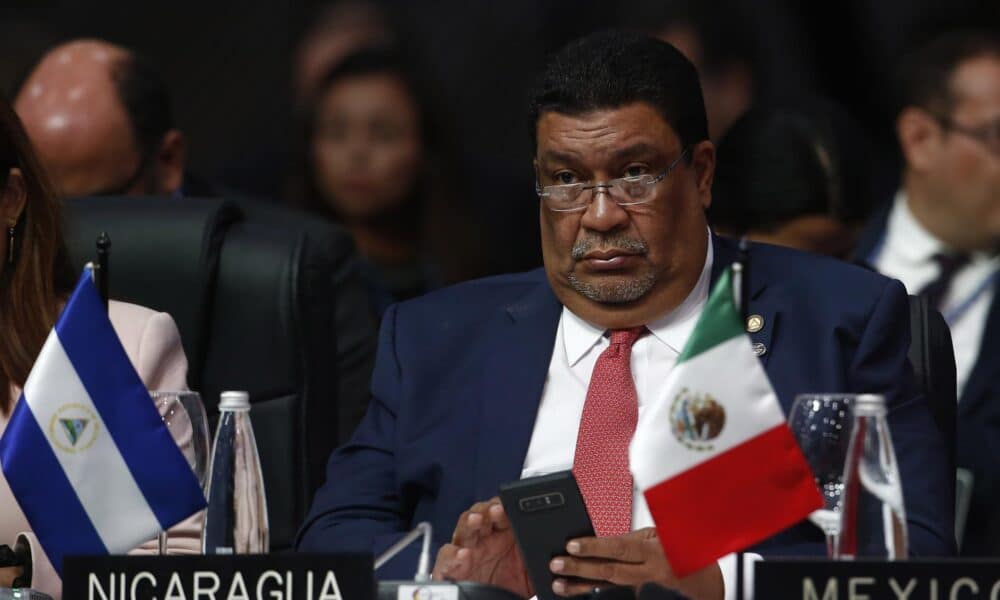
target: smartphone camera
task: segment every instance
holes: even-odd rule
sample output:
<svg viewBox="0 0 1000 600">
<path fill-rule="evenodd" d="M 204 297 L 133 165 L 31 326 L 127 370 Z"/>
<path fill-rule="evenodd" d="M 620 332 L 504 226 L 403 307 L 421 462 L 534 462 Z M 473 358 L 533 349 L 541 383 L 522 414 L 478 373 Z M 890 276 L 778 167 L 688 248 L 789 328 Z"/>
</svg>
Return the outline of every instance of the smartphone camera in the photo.
<svg viewBox="0 0 1000 600">
<path fill-rule="evenodd" d="M 532 512 L 559 507 L 565 505 L 565 499 L 562 493 L 558 492 L 549 493 L 525 498 L 519 500 L 519 505 L 522 512 Z"/>
</svg>

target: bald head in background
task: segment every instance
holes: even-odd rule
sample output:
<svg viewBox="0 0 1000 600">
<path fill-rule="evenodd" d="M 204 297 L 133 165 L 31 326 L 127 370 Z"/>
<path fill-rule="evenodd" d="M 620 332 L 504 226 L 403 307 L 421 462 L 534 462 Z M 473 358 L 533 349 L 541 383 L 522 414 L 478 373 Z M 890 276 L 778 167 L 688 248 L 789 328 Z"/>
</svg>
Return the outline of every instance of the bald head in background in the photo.
<svg viewBox="0 0 1000 600">
<path fill-rule="evenodd" d="M 165 86 L 154 70 L 127 49 L 99 40 L 74 40 L 55 47 L 45 54 L 27 78 L 15 100 L 15 109 L 23 121 L 32 142 L 61 195 L 65 197 L 118 194 L 141 195 L 178 193 L 183 182 L 186 155 L 185 138 L 173 125 Z"/>
</svg>

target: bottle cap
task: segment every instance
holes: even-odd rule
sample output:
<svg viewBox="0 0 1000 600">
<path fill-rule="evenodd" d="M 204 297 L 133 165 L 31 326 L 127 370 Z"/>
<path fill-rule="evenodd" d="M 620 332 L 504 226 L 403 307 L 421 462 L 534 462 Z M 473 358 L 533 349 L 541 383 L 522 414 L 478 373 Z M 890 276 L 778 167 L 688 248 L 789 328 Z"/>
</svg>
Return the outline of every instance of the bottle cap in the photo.
<svg viewBox="0 0 1000 600">
<path fill-rule="evenodd" d="M 248 391 L 225 391 L 221 393 L 219 407 L 220 410 L 249 410 L 250 408 Z"/>
<path fill-rule="evenodd" d="M 854 400 L 854 411 L 857 416 L 880 416 L 886 414 L 885 396 L 878 394 L 858 394 Z"/>
</svg>

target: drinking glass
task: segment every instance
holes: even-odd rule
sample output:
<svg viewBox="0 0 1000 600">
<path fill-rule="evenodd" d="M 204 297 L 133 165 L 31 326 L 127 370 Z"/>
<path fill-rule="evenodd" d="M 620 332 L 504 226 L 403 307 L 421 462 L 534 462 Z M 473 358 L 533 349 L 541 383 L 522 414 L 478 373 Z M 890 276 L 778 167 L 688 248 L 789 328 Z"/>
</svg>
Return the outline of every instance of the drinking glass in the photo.
<svg viewBox="0 0 1000 600">
<path fill-rule="evenodd" d="M 207 471 L 209 452 L 208 428 L 205 410 L 199 393 L 190 391 L 152 391 L 150 393 L 155 405 L 174 440 L 182 451 L 203 490 Z M 159 536 L 159 553 L 164 556 L 167 552 L 167 532 L 163 531 Z"/>
<path fill-rule="evenodd" d="M 825 504 L 824 508 L 814 511 L 808 519 L 821 529 L 826 537 L 828 557 L 835 558 L 840 526 L 840 512 L 843 487 L 843 473 L 851 436 L 853 394 L 801 394 L 796 397 L 790 414 L 788 423 L 813 473 Z"/>
</svg>

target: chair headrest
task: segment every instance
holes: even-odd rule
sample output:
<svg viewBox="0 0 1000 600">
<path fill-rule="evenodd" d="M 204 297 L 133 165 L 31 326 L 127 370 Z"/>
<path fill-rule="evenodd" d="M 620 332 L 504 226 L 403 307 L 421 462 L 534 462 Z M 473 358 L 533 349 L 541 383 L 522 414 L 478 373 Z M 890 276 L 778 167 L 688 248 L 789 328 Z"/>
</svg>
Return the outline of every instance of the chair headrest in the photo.
<svg viewBox="0 0 1000 600">
<path fill-rule="evenodd" d="M 66 240 L 72 262 L 77 269 L 96 258 L 96 239 L 101 232 L 107 232 L 111 241 L 109 256 L 109 295 L 114 299 L 141 304 L 171 314 L 179 328 L 185 351 L 190 360 L 189 383 L 195 390 L 200 383 L 200 368 L 207 344 L 207 329 L 219 253 L 226 230 L 243 216 L 234 203 L 222 199 L 157 197 L 95 197 L 66 200 L 63 206 L 66 223 Z"/>
</svg>

